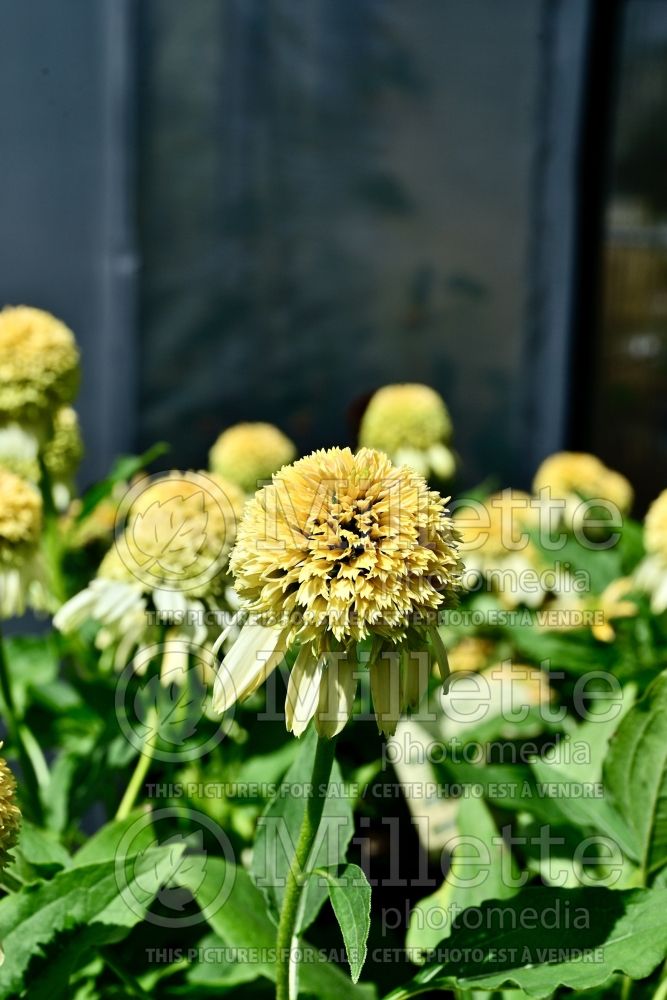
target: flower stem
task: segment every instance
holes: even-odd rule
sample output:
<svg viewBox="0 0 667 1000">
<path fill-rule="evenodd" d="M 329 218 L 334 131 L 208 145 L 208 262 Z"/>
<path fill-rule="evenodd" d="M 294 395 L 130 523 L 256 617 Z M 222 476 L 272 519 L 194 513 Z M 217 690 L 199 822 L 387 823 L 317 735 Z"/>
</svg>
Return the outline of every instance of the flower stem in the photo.
<svg viewBox="0 0 667 1000">
<path fill-rule="evenodd" d="M 306 800 L 306 806 L 294 855 L 286 881 L 277 934 L 277 955 L 276 1000 L 297 1000 L 297 965 L 292 958 L 301 899 L 305 886 L 304 876 L 323 813 L 332 768 L 335 756 L 335 739 L 318 737 L 310 786 L 310 793 Z"/>
<path fill-rule="evenodd" d="M 7 726 L 12 743 L 18 755 L 25 787 L 35 820 L 39 823 L 43 820 L 43 806 L 40 788 L 48 784 L 49 772 L 40 749 L 29 730 L 20 722 L 12 690 L 12 685 L 5 653 L 3 636 L 0 631 L 0 688 L 7 715 Z"/>
<path fill-rule="evenodd" d="M 150 737 L 157 737 L 157 709 L 153 707 L 148 710 L 145 722 L 147 728 L 146 735 L 138 760 L 115 816 L 116 821 L 124 819 L 130 814 L 147 775 L 154 753 L 154 740 L 151 744 Z"/>
<path fill-rule="evenodd" d="M 54 504 L 51 478 L 41 453 L 39 460 L 40 470 L 40 486 L 43 504 L 44 517 L 43 545 L 46 558 L 50 588 L 59 605 L 65 602 L 68 596 L 66 580 L 63 574 L 63 542 L 58 521 L 58 513 Z"/>
</svg>

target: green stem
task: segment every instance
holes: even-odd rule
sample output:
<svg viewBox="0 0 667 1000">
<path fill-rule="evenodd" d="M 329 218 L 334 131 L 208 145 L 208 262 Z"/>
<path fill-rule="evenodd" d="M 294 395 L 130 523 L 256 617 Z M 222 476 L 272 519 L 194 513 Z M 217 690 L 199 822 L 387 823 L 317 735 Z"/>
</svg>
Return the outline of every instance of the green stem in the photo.
<svg viewBox="0 0 667 1000">
<path fill-rule="evenodd" d="M 25 787 L 35 820 L 40 824 L 43 818 L 43 808 L 40 788 L 48 784 L 49 772 L 41 752 L 34 738 L 25 725 L 21 724 L 14 699 L 2 634 L 0 632 L 0 688 L 7 715 L 7 726 L 12 743 L 18 755 Z"/>
<path fill-rule="evenodd" d="M 68 588 L 63 572 L 63 541 L 60 530 L 58 514 L 54 504 L 51 478 L 41 453 L 39 460 L 40 468 L 40 487 L 43 501 L 44 519 L 43 546 L 46 557 L 50 588 L 59 605 L 65 602 L 68 596 Z"/>
<path fill-rule="evenodd" d="M 133 809 L 136 799 L 142 787 L 150 767 L 155 749 L 154 742 L 157 737 L 157 709 L 153 706 L 146 715 L 145 724 L 147 728 L 146 737 L 136 765 L 115 816 L 116 821 L 125 819 Z M 154 743 L 150 742 L 152 736 Z"/>
<path fill-rule="evenodd" d="M 306 801 L 306 806 L 294 855 L 286 881 L 277 934 L 277 955 L 276 1000 L 297 1000 L 297 967 L 292 958 L 302 894 L 305 887 L 305 879 L 308 863 L 326 802 L 328 786 L 335 755 L 335 740 L 319 737 L 317 743 L 310 786 L 310 794 Z"/>
</svg>

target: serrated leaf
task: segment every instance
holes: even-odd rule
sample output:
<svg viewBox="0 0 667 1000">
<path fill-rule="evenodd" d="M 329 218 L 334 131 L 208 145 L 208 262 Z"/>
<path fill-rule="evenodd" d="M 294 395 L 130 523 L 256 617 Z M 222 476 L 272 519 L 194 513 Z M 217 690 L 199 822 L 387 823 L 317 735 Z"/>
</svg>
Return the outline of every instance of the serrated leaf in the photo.
<svg viewBox="0 0 667 1000">
<path fill-rule="evenodd" d="M 366 958 L 368 937 L 370 925 L 371 888 L 362 869 L 353 864 L 346 864 L 334 869 L 317 869 L 313 876 L 325 878 L 333 910 L 342 933 L 353 982 L 357 983 Z"/>
<path fill-rule="evenodd" d="M 667 890 L 645 889 L 618 891 L 596 887 L 581 889 L 526 888 L 509 901 L 490 901 L 473 910 L 464 911 L 457 920 L 452 935 L 438 949 L 437 961 L 430 964 L 409 983 L 392 991 L 385 1000 L 405 1000 L 430 990 L 474 989 L 491 990 L 516 986 L 532 997 L 547 998 L 561 985 L 576 990 L 587 990 L 601 985 L 615 973 L 622 973 L 633 979 L 642 979 L 650 975 L 667 953 Z"/>
<path fill-rule="evenodd" d="M 38 827 L 27 820 L 23 818 L 18 843 L 12 851 L 13 859 L 7 869 L 9 873 L 18 876 L 21 881 L 35 881 L 41 876 L 48 876 L 69 865 L 71 861 L 69 853 L 52 832 Z"/>
<path fill-rule="evenodd" d="M 117 940 L 120 927 L 128 930 L 142 919 L 142 911 L 139 905 L 136 879 L 143 879 L 143 913 L 162 884 L 172 876 L 174 864 L 173 852 L 159 848 L 146 855 L 142 861 L 132 865 L 133 877 L 129 884 L 134 906 L 130 906 L 119 892 L 116 861 L 63 870 L 50 881 L 27 886 L 0 901 L 0 936 L 5 952 L 5 962 L 0 968 L 0 996 L 7 996 L 25 987 L 24 974 L 31 959 L 42 952 L 43 948 L 59 933 L 79 927 L 88 928 L 92 925 L 105 925 Z M 150 887 L 145 883 L 146 871 L 153 872 Z M 137 859 L 128 859 L 129 865 Z"/>
<path fill-rule="evenodd" d="M 663 672 L 653 682 L 642 699 L 626 714 L 611 741 L 604 767 L 604 781 L 612 802 L 633 832 L 638 858 L 647 877 L 667 864 L 667 672 Z"/>
<path fill-rule="evenodd" d="M 252 948 L 252 960 L 245 959 L 247 966 L 255 969 L 255 976 L 274 981 L 276 972 L 275 958 L 276 928 L 265 912 L 262 895 L 244 869 L 234 866 L 220 858 L 212 858 L 208 860 L 205 881 L 197 887 L 185 872 L 178 876 L 183 885 L 191 890 L 197 903 L 206 915 L 209 925 L 221 940 L 222 948 L 230 953 L 228 958 L 216 954 L 208 955 L 205 973 L 195 975 L 195 966 L 189 978 L 195 982 L 229 984 L 230 962 L 235 969 L 235 956 Z M 372 986 L 353 985 L 341 970 L 321 956 L 317 950 L 304 942 L 299 942 L 303 955 L 299 974 L 300 994 L 316 997 L 320 1000 L 339 1000 L 343 996 L 351 1000 L 373 1000 L 376 994 Z M 215 902 L 228 879 L 232 890 L 219 907 Z M 216 969 L 219 965 L 219 972 L 216 980 Z"/>
<path fill-rule="evenodd" d="M 270 803 L 260 819 L 253 851 L 252 872 L 253 878 L 265 897 L 269 912 L 277 923 L 284 893 L 285 881 L 294 852 L 306 806 L 305 786 L 310 784 L 317 736 L 312 729 L 302 738 L 299 755 L 287 773 L 276 798 Z M 354 824 L 350 796 L 345 792 L 339 766 L 334 762 L 315 851 L 308 864 L 309 870 L 331 867 L 342 863 L 354 830 Z M 304 930 L 315 918 L 327 896 L 327 888 L 317 880 L 309 879 L 304 890 L 300 921 L 296 932 Z"/>
</svg>

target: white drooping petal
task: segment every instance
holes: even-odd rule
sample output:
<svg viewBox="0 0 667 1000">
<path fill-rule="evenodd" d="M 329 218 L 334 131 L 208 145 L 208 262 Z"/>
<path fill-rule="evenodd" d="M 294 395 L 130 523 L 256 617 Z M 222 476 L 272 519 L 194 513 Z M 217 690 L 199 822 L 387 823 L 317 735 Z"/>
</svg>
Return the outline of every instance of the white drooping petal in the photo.
<svg viewBox="0 0 667 1000">
<path fill-rule="evenodd" d="M 177 628 L 171 628 L 167 632 L 163 646 L 162 657 L 160 667 L 160 680 L 163 685 L 168 686 L 172 684 L 183 685 L 187 679 L 190 656 L 190 645 L 185 635 Z"/>
<path fill-rule="evenodd" d="M 111 624 L 121 619 L 130 608 L 141 603 L 141 587 L 137 584 L 133 584 L 122 581 L 108 580 L 100 578 L 92 581 L 90 587 L 98 595 L 90 616 L 105 625 Z"/>
<path fill-rule="evenodd" d="M 187 601 L 184 594 L 176 589 L 171 590 L 155 588 L 152 593 L 153 601 L 158 612 L 166 618 L 172 618 L 177 615 L 182 614 L 187 610 Z"/>
<path fill-rule="evenodd" d="M 418 449 L 410 447 L 402 447 L 397 450 L 393 457 L 394 463 L 398 466 L 407 466 L 417 473 L 425 478 L 428 476 L 429 468 L 426 453 Z"/>
<path fill-rule="evenodd" d="M 456 461 L 450 449 L 445 445 L 441 443 L 437 443 L 429 447 L 427 453 L 429 464 L 438 477 L 444 480 L 450 479 L 456 470 Z"/>
<path fill-rule="evenodd" d="M 53 619 L 53 626 L 64 634 L 74 631 L 90 617 L 90 613 L 97 600 L 97 596 L 91 586 L 81 591 L 64 604 L 56 613 Z"/>
<path fill-rule="evenodd" d="M 127 664 L 134 648 L 141 642 L 146 630 L 143 606 L 134 613 L 127 613 L 118 625 L 118 632 L 120 638 L 114 652 L 113 665 L 115 669 L 123 669 Z"/>
<path fill-rule="evenodd" d="M 250 696 L 260 685 L 285 655 L 284 630 L 273 626 L 264 626 L 251 619 L 246 622 L 234 644 L 221 663 L 216 676 L 212 700 L 212 709 L 221 715 L 236 702 Z"/>
<path fill-rule="evenodd" d="M 662 614 L 667 608 L 667 574 L 664 574 L 658 581 L 651 600 L 651 610 L 653 614 Z"/>
<path fill-rule="evenodd" d="M 338 734 L 343 728 L 352 714 L 357 685 L 356 666 L 355 660 L 346 654 L 326 653 L 327 665 L 321 680 L 318 705 L 315 722 L 318 735 L 330 738 Z"/>
<path fill-rule="evenodd" d="M 325 663 L 325 656 L 314 654 L 311 645 L 304 644 L 301 648 L 290 673 L 285 706 L 286 724 L 287 730 L 293 732 L 296 737 L 301 736 L 317 709 L 321 681 Z"/>
<path fill-rule="evenodd" d="M 241 609 L 242 605 L 241 601 L 236 591 L 233 587 L 229 586 L 225 590 L 224 594 L 226 602 L 230 608 L 234 611 Z"/>
<path fill-rule="evenodd" d="M 0 573 L 0 617 L 7 618 L 22 614 L 25 608 L 22 580 L 20 570 L 16 568 L 8 568 Z"/>
</svg>

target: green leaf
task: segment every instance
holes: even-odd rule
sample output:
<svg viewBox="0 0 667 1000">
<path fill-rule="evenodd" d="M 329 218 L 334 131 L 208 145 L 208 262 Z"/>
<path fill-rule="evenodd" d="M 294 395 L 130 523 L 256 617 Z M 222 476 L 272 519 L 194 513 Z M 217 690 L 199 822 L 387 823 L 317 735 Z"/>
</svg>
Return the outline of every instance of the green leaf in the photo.
<svg viewBox="0 0 667 1000">
<path fill-rule="evenodd" d="M 317 735 L 312 728 L 301 740 L 299 756 L 288 771 L 276 797 L 268 806 L 260 819 L 253 851 L 252 872 L 255 881 L 265 897 L 270 914 L 277 923 L 283 898 L 285 882 L 294 852 L 306 806 L 305 791 L 311 780 Z M 309 862 L 309 869 L 333 867 L 343 862 L 354 828 L 350 791 L 344 786 L 338 764 L 334 762 L 326 801 L 313 855 Z M 319 880 L 309 879 L 303 893 L 301 916 L 297 932 L 303 931 L 316 917 L 327 896 L 327 888 Z"/>
<path fill-rule="evenodd" d="M 510 852 L 499 833 L 488 809 L 479 798 L 464 798 L 459 801 L 456 824 L 458 833 L 449 846 L 453 853 L 450 869 L 445 880 L 435 893 L 418 902 L 411 913 L 406 946 L 413 960 L 431 949 L 450 934 L 454 917 L 463 909 L 477 905 L 490 898 L 506 898 L 514 892 L 510 882 L 519 874 Z"/>
<path fill-rule="evenodd" d="M 598 790 L 592 782 L 584 783 L 572 778 L 547 759 L 536 759 L 531 764 L 536 777 L 538 789 L 543 796 L 551 799 L 551 804 L 560 814 L 560 821 L 564 824 L 574 824 L 585 830 L 592 829 L 614 841 L 628 857 L 636 861 L 638 857 L 636 838 L 626 819 L 612 804 L 608 796 L 598 796 Z"/>
<path fill-rule="evenodd" d="M 317 869 L 313 876 L 326 879 L 330 900 L 343 937 L 353 982 L 357 983 L 366 958 L 367 950 L 367 942 L 370 926 L 371 888 L 362 869 L 353 864 L 346 864 L 334 869 Z"/>
<path fill-rule="evenodd" d="M 392 991 L 385 1000 L 403 1000 L 431 990 L 459 988 L 493 990 L 515 985 L 531 997 L 546 998 L 562 985 L 575 990 L 586 990 L 601 985 L 615 973 L 622 973 L 633 979 L 643 979 L 651 974 L 667 953 L 667 889 L 616 891 L 604 888 L 575 889 L 527 888 L 508 901 L 487 901 L 480 908 L 464 911 L 457 920 L 451 936 L 438 950 L 437 962 L 428 966 L 409 983 Z"/>
<path fill-rule="evenodd" d="M 142 815 L 142 811 L 136 810 L 124 819 L 120 820 L 113 820 L 96 831 L 77 852 L 72 859 L 72 865 L 78 867 L 110 861 L 115 858 L 118 846 L 128 830 L 134 826 Z M 136 837 L 131 841 L 137 853 L 142 852 L 154 839 L 154 830 L 150 824 L 146 823 L 138 828 Z"/>
<path fill-rule="evenodd" d="M 611 670 L 615 654 L 612 644 L 605 644 L 596 641 L 589 630 L 582 629 L 563 634 L 548 631 L 537 626 L 537 615 L 532 616 L 536 619 L 529 624 L 520 623 L 503 626 L 503 631 L 509 638 L 520 656 L 536 663 L 548 662 L 549 670 L 562 670 L 569 674 L 578 676 L 587 674 L 594 669 Z"/>
<path fill-rule="evenodd" d="M 298 740 L 292 739 L 268 753 L 255 755 L 240 763 L 238 770 L 234 777 L 234 782 L 241 786 L 245 784 L 269 784 L 280 780 L 296 758 L 300 749 Z"/>
<path fill-rule="evenodd" d="M 140 456 L 122 456 L 117 459 L 108 477 L 92 486 L 83 496 L 81 508 L 77 517 L 77 523 L 83 521 L 97 506 L 106 497 L 111 494 L 115 485 L 128 481 L 138 472 L 169 451 L 169 446 L 163 442 L 158 442 Z"/>
<path fill-rule="evenodd" d="M 667 864 L 667 672 L 663 672 L 653 682 L 642 699 L 626 714 L 611 741 L 604 768 L 604 779 L 612 801 L 633 832 L 637 851 L 643 871 L 647 877 Z"/>
<path fill-rule="evenodd" d="M 230 963 L 243 962 L 255 971 L 255 978 L 263 977 L 274 982 L 276 973 L 275 959 L 276 929 L 266 913 L 262 895 L 246 871 L 219 858 L 208 858 L 205 879 L 201 883 L 197 877 L 181 870 L 176 876 L 176 881 L 190 890 L 206 917 L 208 923 L 224 944 L 222 950 L 229 954 L 207 956 L 207 969 L 189 977 L 213 985 L 216 968 L 220 971 L 217 981 L 223 985 L 240 974 L 235 968 L 229 969 Z M 323 1000 L 339 1000 L 343 995 L 350 1000 L 370 1000 L 376 993 L 372 987 L 351 985 L 346 975 L 320 955 L 318 951 L 306 943 L 301 942 L 303 957 L 300 967 L 299 979 L 301 991 Z"/>
<path fill-rule="evenodd" d="M 602 593 L 607 586 L 622 575 L 622 552 L 618 542 L 609 548 L 592 548 L 583 544 L 572 535 L 563 540 L 556 550 L 543 544 L 540 531 L 531 532 L 534 541 L 547 563 L 551 565 L 557 564 L 568 565 L 572 574 L 585 573 L 589 582 L 589 588 L 592 593 Z"/>
<path fill-rule="evenodd" d="M 172 847 L 150 851 L 139 861 L 135 858 L 125 860 L 132 871 L 127 890 L 131 895 L 133 906 L 127 905 L 127 896 L 119 894 L 118 873 L 115 861 L 64 870 L 57 874 L 51 881 L 27 886 L 0 901 L 0 937 L 5 953 L 5 962 L 0 968 L 0 996 L 6 996 L 25 987 L 24 974 L 32 958 L 41 954 L 45 946 L 61 933 L 78 927 L 97 938 L 107 936 L 100 927 L 106 928 L 113 939 L 118 939 L 120 927 L 128 930 L 139 922 L 161 885 L 169 880 L 178 861 Z M 71 944 L 79 952 L 76 935 Z"/>
<path fill-rule="evenodd" d="M 44 636 L 12 636 L 5 639 L 5 653 L 11 669 L 12 691 L 19 718 L 23 717 L 30 701 L 30 693 L 56 681 L 58 675 L 59 663 L 56 638 L 51 634 Z"/>
<path fill-rule="evenodd" d="M 57 871 L 70 865 L 71 861 L 69 853 L 52 832 L 38 827 L 27 820 L 23 818 L 18 845 L 12 850 L 13 860 L 8 867 L 8 872 L 25 882 L 39 880 L 40 877 L 48 877 Z"/>
</svg>

